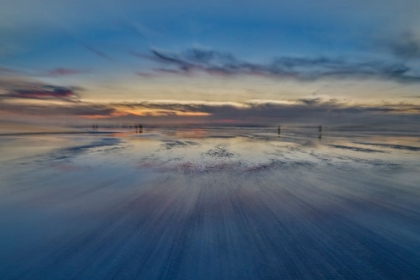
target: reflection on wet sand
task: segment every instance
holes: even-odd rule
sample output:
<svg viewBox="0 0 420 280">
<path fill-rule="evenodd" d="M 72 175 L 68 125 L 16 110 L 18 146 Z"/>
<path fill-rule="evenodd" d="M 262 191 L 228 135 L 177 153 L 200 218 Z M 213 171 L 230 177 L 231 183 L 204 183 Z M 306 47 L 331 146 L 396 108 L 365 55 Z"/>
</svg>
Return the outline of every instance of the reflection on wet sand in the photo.
<svg viewBox="0 0 420 280">
<path fill-rule="evenodd" d="M 2 279 L 304 279 L 415 279 L 420 277 L 420 176 L 420 151 L 400 147 L 420 147 L 417 137 L 371 136 L 355 137 L 346 134 L 326 135 L 319 142 L 312 127 L 307 134 L 293 133 L 285 129 L 279 138 L 275 130 L 237 128 L 239 129 L 148 130 L 140 134 L 133 133 L 80 135 L 14 136 L 0 138 L 2 151 L 9 153 L 8 159 L 1 159 L 0 176 L 0 274 Z M 22 149 L 34 142 L 39 150 Z"/>
</svg>

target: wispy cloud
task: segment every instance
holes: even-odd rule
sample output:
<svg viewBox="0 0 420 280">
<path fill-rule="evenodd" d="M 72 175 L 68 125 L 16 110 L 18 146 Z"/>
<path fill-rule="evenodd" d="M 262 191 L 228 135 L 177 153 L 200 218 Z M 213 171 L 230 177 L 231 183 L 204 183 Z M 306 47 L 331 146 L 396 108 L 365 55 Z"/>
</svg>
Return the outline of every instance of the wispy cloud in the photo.
<svg viewBox="0 0 420 280">
<path fill-rule="evenodd" d="M 109 60 L 113 60 L 113 58 L 104 52 L 98 49 L 93 47 L 86 44 L 82 44 L 83 47 L 94 54 L 104 59 Z"/>
<path fill-rule="evenodd" d="M 151 49 L 150 54 L 132 53 L 136 56 L 156 62 L 159 66 L 152 69 L 150 73 L 166 73 L 184 75 L 190 75 L 199 72 L 203 72 L 212 75 L 230 76 L 239 75 L 247 75 L 260 76 L 281 79 L 295 79 L 303 81 L 312 81 L 322 79 L 344 79 L 348 78 L 363 79 L 372 79 L 391 80 L 403 83 L 416 83 L 420 82 L 420 76 L 416 75 L 409 66 L 401 62 L 374 61 L 351 61 L 346 59 L 321 56 L 322 57 L 281 57 L 273 58 L 269 63 L 254 63 L 239 59 L 231 53 L 196 48 L 192 48 L 180 53 L 168 52 L 155 49 Z"/>
<path fill-rule="evenodd" d="M 53 76 L 63 76 L 81 74 L 86 73 L 87 71 L 75 69 L 65 68 L 56 68 L 47 72 L 48 75 Z"/>
</svg>

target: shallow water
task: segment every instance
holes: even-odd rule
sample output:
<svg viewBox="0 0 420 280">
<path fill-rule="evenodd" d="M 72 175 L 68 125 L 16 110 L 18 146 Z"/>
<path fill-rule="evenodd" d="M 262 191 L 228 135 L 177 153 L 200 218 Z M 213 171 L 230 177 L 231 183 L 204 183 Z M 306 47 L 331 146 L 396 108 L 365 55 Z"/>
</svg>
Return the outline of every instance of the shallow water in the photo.
<svg viewBox="0 0 420 280">
<path fill-rule="evenodd" d="M 18 135 L 0 137 L 0 279 L 395 279 L 420 279 L 420 139 L 409 135 L 326 132 L 321 140 L 309 132 L 289 131 L 280 136 L 267 129 L 215 129 L 153 130 L 141 134 L 125 133 Z"/>
</svg>

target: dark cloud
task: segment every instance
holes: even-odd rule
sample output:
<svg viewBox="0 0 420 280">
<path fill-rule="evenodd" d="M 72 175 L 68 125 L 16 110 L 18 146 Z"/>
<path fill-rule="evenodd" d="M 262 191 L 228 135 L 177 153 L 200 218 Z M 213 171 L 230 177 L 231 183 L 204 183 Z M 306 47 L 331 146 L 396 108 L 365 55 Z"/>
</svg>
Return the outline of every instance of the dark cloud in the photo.
<svg viewBox="0 0 420 280">
<path fill-rule="evenodd" d="M 7 94 L 0 95 L 0 97 L 20 98 L 39 99 L 64 99 L 68 100 L 77 99 L 78 97 L 75 91 L 78 88 L 70 87 L 62 87 L 50 85 L 43 85 L 33 89 L 15 89 Z"/>
<path fill-rule="evenodd" d="M 299 99 L 299 103 L 300 102 L 307 105 L 316 105 L 321 103 L 322 101 L 322 99 L 320 98 L 314 98 L 312 99 L 307 98 L 303 99 Z"/>
<path fill-rule="evenodd" d="M 420 82 L 420 76 L 416 75 L 406 64 L 400 62 L 370 61 L 359 62 L 336 58 L 322 57 L 280 57 L 273 59 L 268 63 L 253 63 L 237 59 L 233 54 L 209 50 L 195 48 L 189 49 L 181 53 L 172 53 L 154 49 L 148 55 L 136 53 L 132 53 L 139 57 L 154 61 L 161 66 L 153 69 L 153 73 L 165 73 L 185 75 L 189 75 L 198 72 L 202 72 L 213 75 L 229 76 L 238 75 L 248 75 L 261 76 L 282 79 L 295 79 L 303 81 L 311 81 L 321 79 L 343 79 L 347 78 L 392 80 L 403 83 L 407 83 Z"/>
<path fill-rule="evenodd" d="M 84 103 L 72 103 L 67 105 L 45 104 L 24 104 L 4 103 L 0 102 L 0 112 L 4 112 L 22 115 L 30 115 L 50 117 L 53 116 L 69 116 L 102 117 L 108 117 L 116 110 L 112 108 L 105 105 L 92 104 Z"/>
<path fill-rule="evenodd" d="M 403 34 L 398 38 L 389 43 L 390 48 L 393 53 L 398 57 L 402 58 L 403 59 L 416 59 L 420 58 L 420 39 L 415 37 L 412 33 L 407 32 Z"/>
<path fill-rule="evenodd" d="M 80 87 L 70 86 L 69 87 L 46 84 L 27 78 L 23 77 L 21 78 L 0 78 L 0 98 L 4 98 L 37 99 L 55 99 L 67 101 L 77 101 L 79 97 L 78 92 L 82 90 Z"/>
</svg>

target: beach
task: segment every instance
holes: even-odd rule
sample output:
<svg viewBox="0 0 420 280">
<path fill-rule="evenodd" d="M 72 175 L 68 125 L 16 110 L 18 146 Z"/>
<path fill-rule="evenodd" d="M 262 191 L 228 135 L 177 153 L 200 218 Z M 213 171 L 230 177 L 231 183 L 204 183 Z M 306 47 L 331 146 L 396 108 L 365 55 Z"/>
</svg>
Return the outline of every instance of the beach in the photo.
<svg viewBox="0 0 420 280">
<path fill-rule="evenodd" d="M 0 266 L 1 279 L 420 279 L 420 141 L 418 136 L 409 134 L 330 131 L 325 129 L 320 140 L 316 129 L 296 130 L 283 129 L 279 136 L 276 128 L 168 128 L 164 129 L 145 129 L 144 133 L 110 131 L 73 134 L 21 134 L 0 136 Z"/>
</svg>

